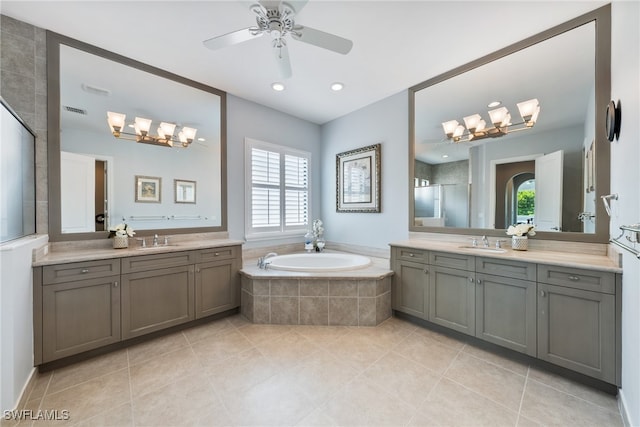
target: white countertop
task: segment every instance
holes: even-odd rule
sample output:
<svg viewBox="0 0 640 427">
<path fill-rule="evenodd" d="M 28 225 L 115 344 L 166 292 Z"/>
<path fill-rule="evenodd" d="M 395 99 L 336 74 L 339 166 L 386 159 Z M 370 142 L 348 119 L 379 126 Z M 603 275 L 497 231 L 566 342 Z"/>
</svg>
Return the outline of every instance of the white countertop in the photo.
<svg viewBox="0 0 640 427">
<path fill-rule="evenodd" d="M 532 249 L 525 251 L 517 251 L 507 247 L 503 253 L 497 252 L 483 251 L 482 248 L 477 249 L 461 247 L 464 246 L 469 246 L 469 244 L 457 242 L 441 242 L 423 239 L 410 239 L 391 243 L 390 246 L 396 246 L 433 251 L 439 251 L 494 258 L 522 261 L 575 268 L 579 268 L 618 273 L 622 273 L 622 268 L 612 259 L 605 255 L 600 255 Z"/>
<path fill-rule="evenodd" d="M 71 244 L 68 249 L 51 251 L 46 255 L 36 258 L 33 263 L 33 267 L 56 264 L 87 261 L 149 255 L 172 252 L 203 249 L 227 246 L 242 245 L 243 241 L 228 239 L 200 239 L 196 240 L 172 240 L 168 246 L 161 245 L 156 247 L 152 247 L 142 248 L 136 243 L 128 248 L 120 249 L 113 249 L 112 247 L 90 248 L 82 247 L 82 243 L 75 246 Z"/>
</svg>

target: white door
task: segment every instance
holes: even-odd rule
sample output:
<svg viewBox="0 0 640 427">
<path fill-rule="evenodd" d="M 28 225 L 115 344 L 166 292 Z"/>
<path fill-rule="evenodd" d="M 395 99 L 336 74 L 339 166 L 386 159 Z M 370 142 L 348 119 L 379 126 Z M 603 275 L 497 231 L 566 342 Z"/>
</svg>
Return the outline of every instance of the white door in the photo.
<svg viewBox="0 0 640 427">
<path fill-rule="evenodd" d="M 534 207 L 536 231 L 561 231 L 562 227 L 563 167 L 563 149 L 549 154 L 541 156 L 535 159 L 535 203 Z"/>
<path fill-rule="evenodd" d="M 66 152 L 61 152 L 61 228 L 62 233 L 89 232 L 95 231 L 95 158 L 89 156 Z"/>
</svg>

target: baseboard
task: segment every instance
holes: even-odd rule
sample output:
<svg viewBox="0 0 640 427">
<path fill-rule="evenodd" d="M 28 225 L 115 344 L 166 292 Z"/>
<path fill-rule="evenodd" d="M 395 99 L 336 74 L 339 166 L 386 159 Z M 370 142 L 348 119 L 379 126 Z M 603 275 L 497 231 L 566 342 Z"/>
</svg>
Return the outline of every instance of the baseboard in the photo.
<svg viewBox="0 0 640 427">
<path fill-rule="evenodd" d="M 36 383 L 38 376 L 38 370 L 34 367 L 31 371 L 29 376 L 25 384 L 22 389 L 15 406 L 12 410 L 19 410 L 24 408 L 33 389 Z"/>
<path fill-rule="evenodd" d="M 626 400 L 624 391 L 623 389 L 619 389 L 617 401 L 618 403 L 618 408 L 622 418 L 623 424 L 626 427 L 630 427 L 634 426 L 631 419 L 630 420 L 630 415 L 627 409 L 628 405 Z M 640 420 L 635 420 L 638 421 Z"/>
</svg>

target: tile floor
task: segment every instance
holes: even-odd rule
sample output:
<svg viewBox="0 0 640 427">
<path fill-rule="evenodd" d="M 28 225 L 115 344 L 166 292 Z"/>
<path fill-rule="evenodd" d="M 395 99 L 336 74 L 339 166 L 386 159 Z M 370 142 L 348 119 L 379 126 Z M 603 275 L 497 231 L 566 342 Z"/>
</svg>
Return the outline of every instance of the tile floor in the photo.
<svg viewBox="0 0 640 427">
<path fill-rule="evenodd" d="M 26 410 L 69 410 L 70 420 L 57 422 L 23 421 L 17 425 L 140 426 L 294 425 L 407 426 L 481 426 L 579 425 L 610 426 L 622 425 L 615 397 L 463 343 L 393 317 L 376 327 L 280 326 L 251 324 L 238 315 L 186 330 L 41 375 L 31 393 Z"/>
</svg>

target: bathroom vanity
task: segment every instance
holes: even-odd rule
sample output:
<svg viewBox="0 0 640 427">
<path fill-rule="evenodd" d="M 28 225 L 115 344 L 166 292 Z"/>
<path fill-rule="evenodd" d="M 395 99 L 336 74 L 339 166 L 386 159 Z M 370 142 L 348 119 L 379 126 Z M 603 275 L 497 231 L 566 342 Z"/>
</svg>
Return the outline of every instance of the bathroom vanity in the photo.
<svg viewBox="0 0 640 427">
<path fill-rule="evenodd" d="M 509 250 L 500 251 L 489 248 L 465 248 L 453 243 L 432 243 L 426 240 L 414 240 L 391 244 L 391 266 L 394 271 L 392 291 L 392 307 L 394 311 L 403 313 L 545 361 L 615 385 L 620 385 L 620 351 L 621 269 L 607 256 L 540 251 L 521 252 Z"/>
<path fill-rule="evenodd" d="M 175 245 L 144 248 L 71 250 L 54 252 L 35 260 L 33 269 L 34 319 L 34 364 L 39 365 L 151 333 L 238 308 L 240 304 L 240 288 L 239 273 L 242 263 L 241 242 L 224 239 L 202 241 L 189 241 Z"/>
</svg>

